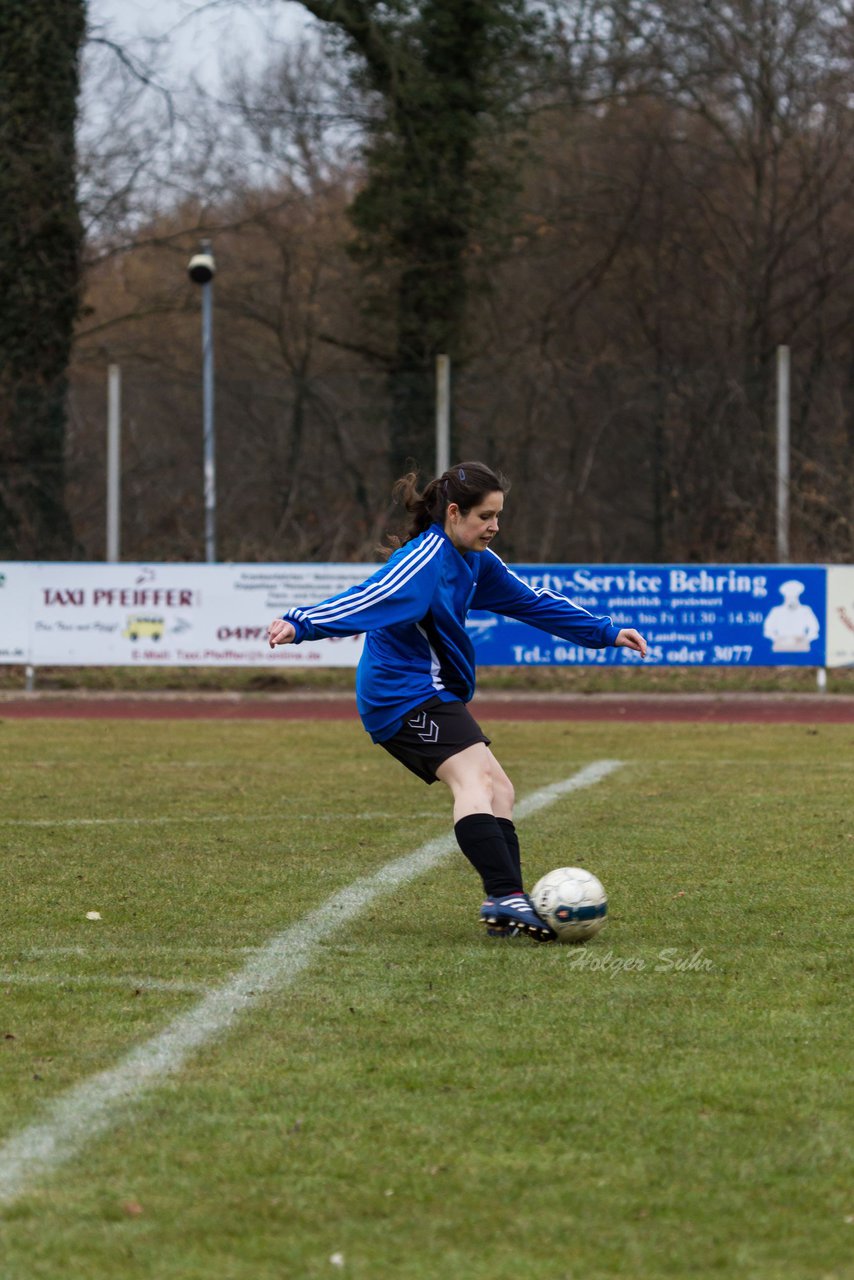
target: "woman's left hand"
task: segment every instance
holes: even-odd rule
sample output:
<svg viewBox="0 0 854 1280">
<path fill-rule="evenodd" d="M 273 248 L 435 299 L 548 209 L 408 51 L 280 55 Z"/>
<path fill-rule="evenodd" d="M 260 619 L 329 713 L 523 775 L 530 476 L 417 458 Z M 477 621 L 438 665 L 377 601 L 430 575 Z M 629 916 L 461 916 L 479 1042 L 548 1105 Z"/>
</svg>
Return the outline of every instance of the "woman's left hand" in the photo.
<svg viewBox="0 0 854 1280">
<path fill-rule="evenodd" d="M 626 647 L 641 654 L 644 659 L 647 655 L 647 643 L 643 636 L 636 630 L 632 628 L 623 628 L 618 634 L 614 643 L 616 647 Z"/>
</svg>

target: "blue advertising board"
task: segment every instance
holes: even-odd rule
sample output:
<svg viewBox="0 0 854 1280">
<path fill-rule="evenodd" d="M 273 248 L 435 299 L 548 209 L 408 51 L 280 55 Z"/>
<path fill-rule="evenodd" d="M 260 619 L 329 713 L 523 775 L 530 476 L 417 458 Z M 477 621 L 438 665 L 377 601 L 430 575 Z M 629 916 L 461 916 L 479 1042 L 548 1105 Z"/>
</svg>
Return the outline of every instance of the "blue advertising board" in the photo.
<svg viewBox="0 0 854 1280">
<path fill-rule="evenodd" d="M 642 565 L 513 565 L 513 572 L 535 589 L 545 589 L 564 595 L 596 615 L 608 615 L 619 627 L 636 627 L 650 645 L 647 662 L 661 665 L 784 666 L 825 666 L 826 568 L 809 566 L 658 564 Z M 587 649 L 550 636 L 526 624 L 482 611 L 471 611 L 467 623 L 480 665 L 625 665 L 642 660 L 626 648 Z"/>
</svg>

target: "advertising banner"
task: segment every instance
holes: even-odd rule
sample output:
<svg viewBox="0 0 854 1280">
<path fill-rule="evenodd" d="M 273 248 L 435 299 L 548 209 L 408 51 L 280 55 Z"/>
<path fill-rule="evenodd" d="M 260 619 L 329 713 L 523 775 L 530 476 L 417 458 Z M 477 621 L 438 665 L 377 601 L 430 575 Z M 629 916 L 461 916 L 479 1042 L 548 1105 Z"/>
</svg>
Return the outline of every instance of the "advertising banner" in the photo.
<svg viewBox="0 0 854 1280">
<path fill-rule="evenodd" d="M 639 629 L 650 645 L 647 662 L 661 665 L 730 666 L 825 665 L 826 569 L 812 566 L 703 566 L 691 564 L 634 566 L 514 566 L 514 572 L 529 585 L 566 595 L 593 614 L 610 616 L 616 625 Z M 623 665 L 642 661 L 635 653 L 623 648 L 587 649 L 548 636 L 527 625 L 486 613 L 472 612 L 468 622 L 480 665 Z"/>
<path fill-rule="evenodd" d="M 30 617 L 31 590 L 33 565 L 23 562 L 0 562 L 0 664 L 22 664 L 29 661 Z"/>
<path fill-rule="evenodd" d="M 270 648 L 266 641 L 266 624 L 293 604 L 312 603 L 360 582 L 376 565 L 259 565 L 6 563 L 0 563 L 6 582 L 0 589 L 0 662 L 25 662 L 32 665 L 267 666 L 355 666 L 362 648 L 361 637 Z"/>
<path fill-rule="evenodd" d="M 376 569 L 375 564 L 97 564 L 0 562 L 0 662 L 35 665 L 289 666 L 302 667 L 355 666 L 362 650 L 362 636 L 270 649 L 266 642 L 266 624 L 290 606 L 316 603 L 359 582 Z M 659 665 L 821 666 L 854 664 L 854 566 L 706 566 L 690 565 L 520 565 L 513 570 L 532 587 L 565 595 L 594 614 L 609 614 L 616 625 L 637 627 L 651 646 L 647 662 Z M 504 617 L 472 610 L 467 625 L 480 665 L 622 665 L 641 661 L 627 649 L 588 650 Z"/>
<path fill-rule="evenodd" d="M 854 566 L 832 566 L 827 569 L 827 667 L 854 666 Z"/>
</svg>

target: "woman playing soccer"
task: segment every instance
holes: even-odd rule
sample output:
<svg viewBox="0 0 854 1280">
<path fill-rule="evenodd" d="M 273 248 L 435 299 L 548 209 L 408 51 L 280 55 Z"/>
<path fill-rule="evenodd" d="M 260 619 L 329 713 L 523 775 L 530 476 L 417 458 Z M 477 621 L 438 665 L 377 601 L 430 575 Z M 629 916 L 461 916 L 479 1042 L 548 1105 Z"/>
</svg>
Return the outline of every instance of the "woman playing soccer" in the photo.
<svg viewBox="0 0 854 1280">
<path fill-rule="evenodd" d="M 475 688 L 475 654 L 464 623 L 469 609 L 484 609 L 513 618 L 585 647 L 622 646 L 646 656 L 646 641 L 636 630 L 618 627 L 549 590 L 533 590 L 507 568 L 490 546 L 497 534 L 507 486 L 504 480 L 481 462 L 458 463 L 419 492 L 414 472 L 397 481 L 394 492 L 413 518 L 408 535 L 384 566 L 358 585 L 313 606 L 292 608 L 268 625 L 269 646 L 367 633 L 355 681 L 358 712 L 372 739 L 428 784 L 441 780 L 452 792 L 455 835 L 462 851 L 481 877 L 486 897 L 479 918 L 493 937 L 522 932 L 539 941 L 552 940 L 554 933 L 536 913 L 524 891 L 518 840 L 513 821 L 514 788 L 467 707 Z"/>
</svg>

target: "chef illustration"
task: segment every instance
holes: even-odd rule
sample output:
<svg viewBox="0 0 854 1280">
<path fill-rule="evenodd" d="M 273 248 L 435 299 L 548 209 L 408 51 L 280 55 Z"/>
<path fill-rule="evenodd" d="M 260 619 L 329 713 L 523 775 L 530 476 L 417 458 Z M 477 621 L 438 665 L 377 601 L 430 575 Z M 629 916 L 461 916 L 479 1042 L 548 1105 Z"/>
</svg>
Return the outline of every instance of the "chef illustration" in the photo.
<svg viewBox="0 0 854 1280">
<path fill-rule="evenodd" d="M 800 653 L 808 652 L 812 642 L 818 638 L 820 631 L 818 618 L 811 607 L 801 603 L 800 597 L 806 586 L 798 580 L 787 580 L 779 587 L 784 602 L 772 608 L 764 621 L 763 632 L 765 638 L 771 640 L 773 652 Z"/>
</svg>

